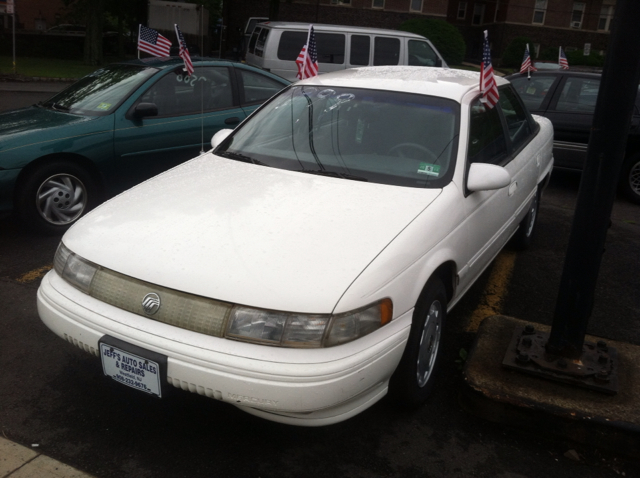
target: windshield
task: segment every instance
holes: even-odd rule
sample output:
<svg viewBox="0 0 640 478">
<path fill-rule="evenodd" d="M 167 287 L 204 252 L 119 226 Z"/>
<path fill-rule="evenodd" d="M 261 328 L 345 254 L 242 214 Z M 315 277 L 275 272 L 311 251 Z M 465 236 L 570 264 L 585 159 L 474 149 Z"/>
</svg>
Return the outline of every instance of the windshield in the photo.
<svg viewBox="0 0 640 478">
<path fill-rule="evenodd" d="M 216 154 L 233 159 L 285 169 L 379 183 L 424 188 L 444 187 L 450 180 L 454 170 L 459 124 L 459 104 L 453 101 L 441 98 L 407 93 L 337 87 L 293 86 L 283 92 L 254 115 L 215 150 Z"/>
<path fill-rule="evenodd" d="M 94 116 L 100 116 L 109 114 L 141 84 L 158 71 L 154 68 L 134 65 L 113 65 L 95 71 L 79 80 L 68 88 L 46 101 L 43 106 L 57 110 L 73 113 Z"/>
</svg>

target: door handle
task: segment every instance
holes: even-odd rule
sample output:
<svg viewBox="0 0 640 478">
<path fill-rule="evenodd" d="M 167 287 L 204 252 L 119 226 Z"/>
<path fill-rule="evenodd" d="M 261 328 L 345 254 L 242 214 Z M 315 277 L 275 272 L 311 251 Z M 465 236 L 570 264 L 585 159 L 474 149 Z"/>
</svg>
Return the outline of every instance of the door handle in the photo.
<svg viewBox="0 0 640 478">
<path fill-rule="evenodd" d="M 225 124 L 230 125 L 238 124 L 240 122 L 240 118 L 236 117 L 231 117 L 224 120 Z"/>
</svg>

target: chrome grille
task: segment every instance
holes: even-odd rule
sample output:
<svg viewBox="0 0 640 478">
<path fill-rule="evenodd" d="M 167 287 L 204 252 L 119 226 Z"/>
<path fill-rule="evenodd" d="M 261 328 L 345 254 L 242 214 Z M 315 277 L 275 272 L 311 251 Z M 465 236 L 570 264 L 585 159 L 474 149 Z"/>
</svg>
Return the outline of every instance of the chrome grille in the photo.
<svg viewBox="0 0 640 478">
<path fill-rule="evenodd" d="M 232 305 L 227 303 L 185 293 L 146 282 L 106 269 L 99 269 L 96 273 L 91 284 L 91 296 L 99 300 L 119 308 L 147 318 L 153 320 L 184 329 L 216 337 L 223 337 L 226 324 Z M 145 313 L 142 303 L 145 296 L 150 293 L 156 293 L 160 298 L 160 308 L 151 315 Z"/>
</svg>

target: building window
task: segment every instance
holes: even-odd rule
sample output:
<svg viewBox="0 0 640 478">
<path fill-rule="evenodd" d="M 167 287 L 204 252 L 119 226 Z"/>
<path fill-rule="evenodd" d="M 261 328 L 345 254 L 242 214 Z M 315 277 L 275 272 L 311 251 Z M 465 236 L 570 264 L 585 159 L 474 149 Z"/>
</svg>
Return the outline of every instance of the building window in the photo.
<svg viewBox="0 0 640 478">
<path fill-rule="evenodd" d="M 536 0 L 533 17 L 532 24 L 544 24 L 545 17 L 547 6 L 547 0 Z"/>
<path fill-rule="evenodd" d="M 584 14 L 585 7 L 585 3 L 581 2 L 574 2 L 573 7 L 570 26 L 573 28 L 582 28 L 582 22 Z"/>
<path fill-rule="evenodd" d="M 331 4 L 338 5 L 351 5 L 351 0 L 331 0 Z"/>
<path fill-rule="evenodd" d="M 410 3 L 410 10 L 412 11 L 416 11 L 421 12 L 422 10 L 422 6 L 423 0 L 411 0 Z"/>
<path fill-rule="evenodd" d="M 460 19 L 465 19 L 466 15 L 467 3 L 466 1 L 460 1 L 458 4 L 457 18 Z"/>
<path fill-rule="evenodd" d="M 611 23 L 613 19 L 614 13 L 614 5 L 609 5 L 607 6 L 602 6 L 599 20 L 598 25 L 598 30 L 605 31 L 611 31 Z"/>
<path fill-rule="evenodd" d="M 472 24 L 476 25 L 480 25 L 484 22 L 485 4 L 475 4 L 474 7 L 473 17 L 472 20 Z"/>
<path fill-rule="evenodd" d="M 384 0 L 372 0 L 372 8 L 378 8 L 383 9 L 384 7 Z"/>
</svg>

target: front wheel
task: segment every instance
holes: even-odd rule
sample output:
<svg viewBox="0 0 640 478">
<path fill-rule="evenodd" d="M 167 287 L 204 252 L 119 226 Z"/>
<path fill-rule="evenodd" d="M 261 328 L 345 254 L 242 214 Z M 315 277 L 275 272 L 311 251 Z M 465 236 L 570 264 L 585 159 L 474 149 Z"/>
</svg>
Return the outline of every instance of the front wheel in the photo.
<svg viewBox="0 0 640 478">
<path fill-rule="evenodd" d="M 437 375 L 441 365 L 442 345 L 446 319 L 447 299 L 446 292 L 442 281 L 438 278 L 432 278 L 427 284 L 415 308 L 410 334 L 400 363 L 391 380 L 391 392 L 403 405 L 414 407 L 423 403 L 434 389 Z"/>
<path fill-rule="evenodd" d="M 18 187 L 16 194 L 16 211 L 21 221 L 29 228 L 39 233 L 50 234 L 61 234 L 80 218 L 85 213 L 99 203 L 98 189 L 91 175 L 82 168 L 74 163 L 66 161 L 55 161 L 50 163 L 42 165 L 28 174 L 25 179 Z"/>
<path fill-rule="evenodd" d="M 620 192 L 629 200 L 640 205 L 640 155 L 635 155 L 635 156 L 628 158 L 623 165 L 623 167 L 619 187 Z"/>
</svg>

